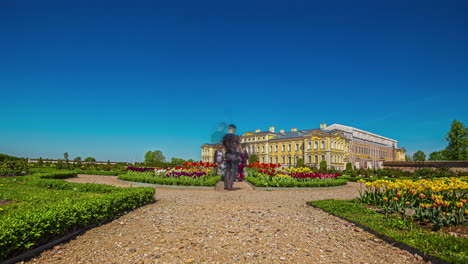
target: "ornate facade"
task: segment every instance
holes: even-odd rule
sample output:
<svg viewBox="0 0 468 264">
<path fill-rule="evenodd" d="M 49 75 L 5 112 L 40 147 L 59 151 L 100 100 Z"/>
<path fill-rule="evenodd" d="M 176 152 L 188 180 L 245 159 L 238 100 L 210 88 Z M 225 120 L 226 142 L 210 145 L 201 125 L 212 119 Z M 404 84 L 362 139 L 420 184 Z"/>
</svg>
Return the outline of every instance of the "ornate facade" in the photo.
<svg viewBox="0 0 468 264">
<path fill-rule="evenodd" d="M 356 168 L 378 168 L 382 167 L 383 161 L 398 160 L 404 159 L 405 153 L 403 148 L 396 148 L 396 141 L 361 130 L 336 124 L 328 127 L 322 123 L 319 128 L 314 129 L 298 130 L 294 128 L 287 132 L 281 129 L 279 132 L 275 132 L 275 127 L 270 127 L 268 131 L 255 130 L 255 132 L 249 131 L 240 136 L 241 143 L 245 145 L 247 150 L 250 155 L 254 154 L 258 156 L 260 161 L 264 163 L 277 163 L 287 167 L 295 167 L 299 159 L 303 159 L 305 165 L 318 167 L 321 161 L 326 161 L 329 168 L 333 168 L 342 170 L 345 169 L 346 163 L 350 162 Z M 202 147 L 202 161 L 212 161 L 215 149 L 218 144 L 204 144 Z"/>
</svg>

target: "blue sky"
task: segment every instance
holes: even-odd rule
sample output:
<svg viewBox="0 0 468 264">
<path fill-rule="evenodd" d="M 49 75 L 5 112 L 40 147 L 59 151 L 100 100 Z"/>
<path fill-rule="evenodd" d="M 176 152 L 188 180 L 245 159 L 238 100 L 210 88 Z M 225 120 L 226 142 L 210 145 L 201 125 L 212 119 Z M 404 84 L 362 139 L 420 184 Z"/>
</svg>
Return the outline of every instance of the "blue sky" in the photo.
<svg viewBox="0 0 468 264">
<path fill-rule="evenodd" d="M 0 1 L 0 83 L 2 107 L 0 118 L 0 153 L 33 158 L 61 158 L 66 151 L 72 158 L 92 156 L 99 160 L 126 161 L 141 161 L 147 150 L 162 150 L 167 158 L 176 157 L 200 160 L 200 145 L 208 143 L 219 122 L 236 123 L 239 133 L 258 128 L 265 130 L 271 125 L 284 130 L 316 128 L 320 123 L 349 125 L 395 139 L 411 154 L 418 150 L 428 153 L 446 147 L 445 136 L 454 118 L 468 125 L 468 42 L 467 3 L 462 1 L 167 1 Z"/>
</svg>

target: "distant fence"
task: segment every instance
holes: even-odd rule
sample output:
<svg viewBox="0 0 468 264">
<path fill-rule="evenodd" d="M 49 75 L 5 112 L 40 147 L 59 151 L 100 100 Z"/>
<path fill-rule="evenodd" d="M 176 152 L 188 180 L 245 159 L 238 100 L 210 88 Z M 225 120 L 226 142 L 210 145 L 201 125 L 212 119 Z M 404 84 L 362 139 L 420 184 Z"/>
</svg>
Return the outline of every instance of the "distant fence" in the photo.
<svg viewBox="0 0 468 264">
<path fill-rule="evenodd" d="M 430 168 L 434 169 L 441 168 L 446 168 L 450 169 L 454 171 L 464 171 L 462 172 L 468 171 L 468 161 L 391 161 L 387 162 L 383 162 L 383 167 L 386 168 L 400 169 L 406 171 L 410 171 L 412 172 L 419 169 L 424 168 Z"/>
</svg>

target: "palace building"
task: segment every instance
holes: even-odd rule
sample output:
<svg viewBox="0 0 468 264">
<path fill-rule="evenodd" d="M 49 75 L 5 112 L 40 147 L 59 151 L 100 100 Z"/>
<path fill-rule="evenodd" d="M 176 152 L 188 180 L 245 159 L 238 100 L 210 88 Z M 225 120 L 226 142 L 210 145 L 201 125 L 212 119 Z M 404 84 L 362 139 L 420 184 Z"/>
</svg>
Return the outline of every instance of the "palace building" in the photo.
<svg viewBox="0 0 468 264">
<path fill-rule="evenodd" d="M 249 155 L 254 154 L 258 156 L 259 160 L 264 163 L 278 163 L 285 167 L 295 167 L 299 159 L 303 159 L 305 166 L 318 167 L 321 161 L 326 161 L 329 168 L 333 168 L 343 170 L 348 162 L 352 164 L 354 168 L 381 168 L 384 161 L 404 160 L 405 152 L 403 148 L 397 148 L 397 141 L 355 128 L 336 124 L 327 127 L 326 124 L 321 124 L 319 128 L 302 130 L 298 130 L 294 128 L 286 132 L 281 128 L 278 133 L 273 126 L 267 131 L 256 130 L 247 132 L 240 136 L 241 142 L 246 148 Z M 215 147 L 220 144 L 204 144 L 202 147 L 202 161 L 213 161 Z"/>
</svg>

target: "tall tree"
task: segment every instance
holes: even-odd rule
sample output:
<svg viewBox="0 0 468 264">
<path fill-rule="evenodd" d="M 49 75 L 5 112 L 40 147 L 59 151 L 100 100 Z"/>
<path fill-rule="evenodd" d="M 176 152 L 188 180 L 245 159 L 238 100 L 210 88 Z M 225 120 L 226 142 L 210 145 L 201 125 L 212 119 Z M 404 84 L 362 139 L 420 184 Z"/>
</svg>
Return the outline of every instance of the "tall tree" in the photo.
<svg viewBox="0 0 468 264">
<path fill-rule="evenodd" d="M 66 151 L 63 155 L 66 161 L 67 167 L 69 169 L 70 169 L 69 164 L 68 156 L 69 157 L 68 151 L 67 153 Z"/>
<path fill-rule="evenodd" d="M 413 161 L 424 161 L 426 160 L 426 156 L 424 152 L 420 150 L 416 152 L 415 152 L 413 156 Z"/>
<path fill-rule="evenodd" d="M 411 156 L 407 155 L 405 155 L 405 161 L 412 161 L 412 160 Z"/>
<path fill-rule="evenodd" d="M 451 127 L 445 138 L 448 142 L 448 145 L 445 150 L 445 153 L 447 160 L 468 160 L 468 127 L 465 127 L 464 124 L 456 120 L 454 120 L 451 125 Z"/>
<path fill-rule="evenodd" d="M 79 162 L 83 159 L 80 157 L 76 157 L 75 159 L 74 157 L 74 162 Z"/>
<path fill-rule="evenodd" d="M 441 161 L 445 160 L 445 151 L 441 150 L 443 151 L 435 151 L 431 153 L 430 154 L 428 160 L 431 161 Z"/>
<path fill-rule="evenodd" d="M 154 150 L 156 151 L 148 151 L 145 155 L 145 163 L 148 164 L 164 163 L 166 160 L 165 156 L 163 155 L 162 151 L 158 150 Z"/>
<path fill-rule="evenodd" d="M 38 160 L 37 164 L 40 166 L 43 166 L 44 164 L 42 157 L 41 156 Z"/>
</svg>

